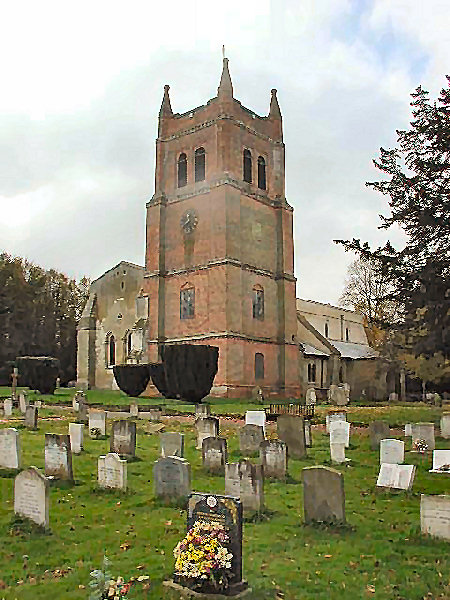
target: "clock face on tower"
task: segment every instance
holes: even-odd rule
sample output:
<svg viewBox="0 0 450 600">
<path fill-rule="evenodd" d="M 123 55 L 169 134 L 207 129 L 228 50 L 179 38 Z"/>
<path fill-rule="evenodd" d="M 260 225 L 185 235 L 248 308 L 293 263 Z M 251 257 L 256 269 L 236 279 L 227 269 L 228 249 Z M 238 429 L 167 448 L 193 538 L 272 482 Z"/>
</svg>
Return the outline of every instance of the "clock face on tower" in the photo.
<svg viewBox="0 0 450 600">
<path fill-rule="evenodd" d="M 198 221 L 198 217 L 196 211 L 192 209 L 188 209 L 182 216 L 180 220 L 180 225 L 185 234 L 189 234 L 193 232 L 197 225 Z"/>
</svg>

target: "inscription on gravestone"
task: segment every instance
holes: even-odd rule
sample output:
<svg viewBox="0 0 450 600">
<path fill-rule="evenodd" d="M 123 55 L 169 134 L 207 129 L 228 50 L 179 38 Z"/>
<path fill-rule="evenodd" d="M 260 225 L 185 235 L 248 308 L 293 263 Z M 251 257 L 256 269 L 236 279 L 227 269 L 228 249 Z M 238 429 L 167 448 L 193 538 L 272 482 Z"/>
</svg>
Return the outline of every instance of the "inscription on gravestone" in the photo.
<svg viewBox="0 0 450 600">
<path fill-rule="evenodd" d="M 42 527 L 49 528 L 49 482 L 40 472 L 36 467 L 31 467 L 23 471 L 16 476 L 14 487 L 14 510 L 15 514 L 30 519 Z"/>
<path fill-rule="evenodd" d="M 136 423 L 128 420 L 121 420 L 113 422 L 110 441 L 110 452 L 131 457 L 134 457 L 136 452 Z"/>
<path fill-rule="evenodd" d="M 264 432 L 263 427 L 258 425 L 252 424 L 247 424 L 239 429 L 239 438 L 240 450 L 241 454 L 248 456 L 255 453 L 259 452 L 259 447 L 261 443 L 264 439 Z"/>
<path fill-rule="evenodd" d="M 161 458 L 155 461 L 153 470 L 154 490 L 155 496 L 159 497 L 167 501 L 177 501 L 186 499 L 191 494 L 191 471 L 190 464 L 184 459 L 179 457 L 171 456 L 172 457 Z"/>
<path fill-rule="evenodd" d="M 45 433 L 45 450 L 44 454 L 45 464 L 45 475 L 56 479 L 69 480 L 73 480 L 72 461 L 72 457 L 70 439 L 69 435 L 61 434 L 53 434 Z"/>
<path fill-rule="evenodd" d="M 277 440 L 268 440 L 262 442 L 260 445 L 260 459 L 263 469 L 264 477 L 280 479 L 285 479 L 287 472 L 287 461 L 288 461 L 286 444 L 284 442 Z"/>
<path fill-rule="evenodd" d="M 14 428 L 0 429 L 0 467 L 10 469 L 20 469 L 21 456 L 20 436 L 18 431 Z"/>
<path fill-rule="evenodd" d="M 264 509 L 264 482 L 263 467 L 260 465 L 253 465 L 249 460 L 243 460 L 238 463 L 229 463 L 225 465 L 225 493 L 232 496 L 240 498 L 242 503 L 244 512 L 261 511 Z"/>
<path fill-rule="evenodd" d="M 127 462 L 125 459 L 121 459 L 119 455 L 115 453 L 108 453 L 107 455 L 98 457 L 98 486 L 105 488 L 113 488 L 126 490 L 127 486 Z"/>
<path fill-rule="evenodd" d="M 160 434 L 160 454 L 162 457 L 173 456 L 177 456 L 182 458 L 184 455 L 184 434 L 176 432 L 166 432 Z"/>
<path fill-rule="evenodd" d="M 197 444 L 196 449 L 202 449 L 203 440 L 209 437 L 218 437 L 219 433 L 219 419 L 215 417 L 201 417 L 196 419 L 195 424 L 196 429 L 197 433 Z"/>
<path fill-rule="evenodd" d="M 203 466 L 208 472 L 219 474 L 223 474 L 225 469 L 225 465 L 227 462 L 227 443 L 226 439 L 218 437 L 210 437 L 203 440 L 202 453 L 202 458 Z"/>
</svg>

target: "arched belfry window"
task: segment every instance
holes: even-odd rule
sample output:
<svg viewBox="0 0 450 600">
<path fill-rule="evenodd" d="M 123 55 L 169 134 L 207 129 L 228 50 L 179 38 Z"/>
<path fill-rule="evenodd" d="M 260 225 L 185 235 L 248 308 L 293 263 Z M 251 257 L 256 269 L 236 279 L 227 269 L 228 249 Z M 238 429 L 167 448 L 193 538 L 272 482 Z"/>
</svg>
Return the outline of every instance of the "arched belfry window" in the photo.
<svg viewBox="0 0 450 600">
<path fill-rule="evenodd" d="M 255 356 L 255 380 L 260 380 L 264 379 L 264 355 L 261 353 L 256 353 Z"/>
<path fill-rule="evenodd" d="M 109 367 L 113 367 L 116 363 L 116 347 L 115 338 L 113 334 L 112 333 L 109 337 L 108 341 L 107 352 L 107 362 Z"/>
<path fill-rule="evenodd" d="M 252 183 L 252 158 L 250 150 L 246 149 L 244 149 L 243 156 L 243 179 L 245 182 Z"/>
<path fill-rule="evenodd" d="M 187 157 L 185 153 L 181 153 L 178 159 L 178 187 L 182 187 L 186 185 L 187 183 Z"/>
<path fill-rule="evenodd" d="M 346 331 L 346 340 L 348 343 L 349 339 L 349 329 L 347 326 Z"/>
<path fill-rule="evenodd" d="M 180 319 L 185 319 L 194 318 L 195 314 L 195 288 L 189 284 L 185 284 L 180 291 Z"/>
<path fill-rule="evenodd" d="M 264 190 L 266 190 L 266 163 L 264 157 L 260 156 L 258 158 L 258 188 Z"/>
<path fill-rule="evenodd" d="M 195 182 L 197 182 L 205 180 L 205 148 L 201 147 L 195 150 Z"/>
<path fill-rule="evenodd" d="M 128 331 L 125 338 L 126 342 L 126 354 L 128 355 L 131 353 L 132 349 L 132 332 L 130 331 Z"/>
<path fill-rule="evenodd" d="M 255 285 L 252 291 L 252 310 L 254 319 L 264 320 L 264 291 L 262 287 L 258 285 Z"/>
</svg>

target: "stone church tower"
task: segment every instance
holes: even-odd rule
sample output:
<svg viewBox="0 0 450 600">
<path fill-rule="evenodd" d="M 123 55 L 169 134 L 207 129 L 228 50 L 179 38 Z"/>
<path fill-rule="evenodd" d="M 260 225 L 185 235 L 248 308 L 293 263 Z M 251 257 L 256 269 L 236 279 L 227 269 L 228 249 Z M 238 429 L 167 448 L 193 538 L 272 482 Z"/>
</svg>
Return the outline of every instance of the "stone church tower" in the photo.
<svg viewBox="0 0 450 600">
<path fill-rule="evenodd" d="M 214 382 L 213 395 L 236 397 L 250 396 L 255 386 L 261 387 L 266 395 L 299 396 L 300 386 L 295 287 L 293 268 L 293 209 L 285 199 L 285 164 L 281 114 L 275 90 L 271 92 L 269 116 L 260 117 L 235 99 L 227 59 L 223 58 L 223 70 L 217 95 L 204 105 L 182 114 L 173 114 L 169 96 L 169 85 L 165 87 L 160 113 L 156 155 L 155 192 L 147 207 L 146 259 L 143 289 L 149 300 L 147 339 L 149 361 L 158 361 L 161 344 L 187 343 L 210 344 L 220 347 L 219 369 Z"/>
</svg>

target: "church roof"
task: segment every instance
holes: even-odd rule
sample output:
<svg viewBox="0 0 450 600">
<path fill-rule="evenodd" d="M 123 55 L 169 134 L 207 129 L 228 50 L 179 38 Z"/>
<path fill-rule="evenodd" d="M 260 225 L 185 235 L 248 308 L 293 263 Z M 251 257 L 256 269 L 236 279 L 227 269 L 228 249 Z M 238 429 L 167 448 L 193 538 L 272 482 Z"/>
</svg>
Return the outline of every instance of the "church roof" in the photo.
<svg viewBox="0 0 450 600">
<path fill-rule="evenodd" d="M 364 344 L 358 344 L 349 342 L 337 341 L 329 340 L 332 344 L 340 353 L 342 358 L 346 358 L 355 360 L 358 359 L 368 359 L 377 358 L 380 354 L 369 346 Z"/>
<path fill-rule="evenodd" d="M 330 353 L 327 353 L 321 350 L 310 344 L 304 343 L 302 341 L 301 345 L 303 348 L 303 354 L 305 355 L 318 356 L 323 356 L 328 357 Z"/>
</svg>

